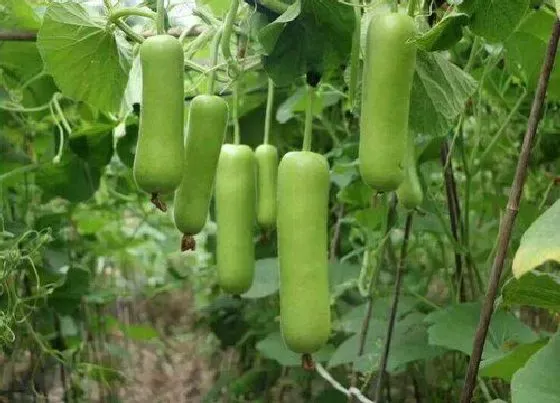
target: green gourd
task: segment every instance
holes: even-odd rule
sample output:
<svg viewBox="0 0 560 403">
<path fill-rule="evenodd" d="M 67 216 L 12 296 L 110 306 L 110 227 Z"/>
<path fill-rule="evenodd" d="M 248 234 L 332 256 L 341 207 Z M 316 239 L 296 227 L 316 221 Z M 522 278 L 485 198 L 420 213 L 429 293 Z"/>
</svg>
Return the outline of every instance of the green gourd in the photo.
<svg viewBox="0 0 560 403">
<path fill-rule="evenodd" d="M 411 90 L 416 60 L 416 47 L 411 41 L 417 33 L 413 18 L 403 14 L 391 13 L 372 18 L 368 28 L 365 46 L 365 59 L 363 71 L 362 102 L 360 124 L 359 164 L 361 176 L 366 183 L 378 191 L 384 192 L 396 190 L 405 177 L 405 160 Z"/>
<path fill-rule="evenodd" d="M 407 150 L 405 166 L 405 178 L 397 190 L 398 201 L 407 209 L 414 209 L 422 203 L 423 199 L 423 191 L 419 180 L 416 162 L 414 146 L 414 140 L 409 137 L 407 144 Z"/>
<path fill-rule="evenodd" d="M 280 162 L 278 176 L 278 215 L 277 220 L 278 242 L 278 252 L 280 271 L 280 310 L 281 328 L 284 340 L 289 349 L 297 353 L 310 354 L 320 349 L 328 340 L 331 329 L 329 284 L 328 279 L 328 235 L 329 169 L 327 161 L 322 155 L 307 151 L 287 153 Z"/>
<path fill-rule="evenodd" d="M 253 238 L 256 210 L 256 162 L 254 153 L 249 146 L 245 145 L 224 144 L 221 149 L 216 176 L 216 195 L 217 237 L 217 268 L 220 287 L 226 292 L 236 295 L 246 292 L 252 284 L 255 265 L 255 248 Z"/>
<path fill-rule="evenodd" d="M 181 43 L 171 35 L 157 35 L 147 38 L 140 47 L 140 57 L 142 68 L 142 79 L 143 87 L 138 139 L 133 169 L 134 178 L 139 188 L 150 194 L 167 193 L 174 191 L 181 181 L 183 174 L 184 149 L 183 142 L 184 120 L 184 58 Z"/>
<path fill-rule="evenodd" d="M 256 148 L 255 153 L 257 164 L 257 223 L 264 229 L 270 229 L 275 227 L 276 223 L 276 212 L 277 208 L 276 203 L 277 193 L 278 153 L 276 147 L 268 144 L 261 144 Z"/>
<path fill-rule="evenodd" d="M 184 174 L 181 183 L 175 192 L 174 205 L 174 221 L 177 228 L 186 235 L 193 235 L 201 231 L 205 224 L 207 218 L 220 152 L 228 122 L 228 107 L 226 102 L 218 96 L 204 95 L 199 95 L 192 100 L 190 105 L 187 134 L 185 141 Z"/>
</svg>

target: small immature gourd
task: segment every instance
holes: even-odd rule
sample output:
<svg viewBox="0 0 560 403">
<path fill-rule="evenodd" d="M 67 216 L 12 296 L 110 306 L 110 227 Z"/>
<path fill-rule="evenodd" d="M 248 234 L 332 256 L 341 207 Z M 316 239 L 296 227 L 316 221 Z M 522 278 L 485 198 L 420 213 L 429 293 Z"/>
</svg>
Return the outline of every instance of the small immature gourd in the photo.
<svg viewBox="0 0 560 403">
<path fill-rule="evenodd" d="M 415 155 L 414 142 L 412 138 L 409 138 L 407 146 L 407 152 L 405 166 L 405 178 L 396 191 L 399 203 L 401 203 L 406 209 L 414 209 L 421 205 L 423 200 L 423 191 L 419 180 Z"/>
<path fill-rule="evenodd" d="M 246 292 L 252 284 L 255 265 L 255 251 L 253 236 L 256 212 L 256 162 L 254 153 L 249 146 L 245 145 L 224 144 L 221 149 L 216 176 L 216 195 L 217 237 L 217 268 L 220 287 L 226 292 L 236 295 Z"/>
<path fill-rule="evenodd" d="M 261 144 L 256 148 L 255 153 L 257 164 L 257 221 L 260 227 L 264 229 L 269 229 L 274 228 L 276 224 L 277 199 L 278 152 L 275 146 L 267 144 Z"/>
<path fill-rule="evenodd" d="M 217 96 L 207 95 L 199 95 L 192 100 L 190 105 L 187 134 L 185 141 L 184 174 L 180 185 L 175 192 L 174 207 L 174 221 L 177 228 L 185 235 L 193 235 L 201 231 L 206 222 L 220 152 L 228 122 L 228 107 L 226 101 Z"/>
<path fill-rule="evenodd" d="M 142 102 L 140 113 L 139 135 L 133 169 L 134 178 L 139 188 L 150 194 L 167 193 L 173 191 L 180 183 L 183 173 L 184 148 L 183 143 L 184 115 L 184 80 L 183 75 L 184 63 L 183 48 L 177 39 L 169 35 L 158 35 L 147 38 L 140 47 L 140 57 L 142 68 L 142 81 L 143 85 Z"/>
<path fill-rule="evenodd" d="M 285 344 L 295 353 L 310 354 L 320 349 L 329 338 L 331 327 L 329 286 L 328 279 L 328 232 L 329 170 L 327 161 L 322 155 L 307 151 L 287 153 L 280 162 L 278 177 L 278 215 L 277 220 L 278 242 L 278 252 L 280 271 L 280 308 L 281 328 Z"/>
<path fill-rule="evenodd" d="M 395 13 L 373 17 L 369 25 L 366 40 L 360 125 L 359 164 L 361 176 L 366 183 L 378 191 L 395 191 L 406 176 L 404 172 L 410 101 L 410 96 L 416 60 L 416 47 L 411 41 L 416 33 L 415 21 L 410 16 Z"/>
</svg>

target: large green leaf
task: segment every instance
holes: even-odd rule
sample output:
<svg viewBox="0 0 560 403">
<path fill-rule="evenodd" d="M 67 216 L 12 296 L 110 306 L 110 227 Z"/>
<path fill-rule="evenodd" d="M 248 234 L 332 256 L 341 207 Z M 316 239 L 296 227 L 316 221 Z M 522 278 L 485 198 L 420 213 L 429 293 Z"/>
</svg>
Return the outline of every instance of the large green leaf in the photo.
<svg viewBox="0 0 560 403">
<path fill-rule="evenodd" d="M 396 323 L 391 344 L 391 350 L 387 367 L 389 371 L 395 371 L 407 363 L 419 360 L 432 358 L 444 352 L 441 348 L 429 345 L 426 327 L 423 323 L 424 315 L 419 313 L 412 313 Z M 355 369 L 364 372 L 368 372 L 376 369 L 383 348 L 387 325 L 387 318 L 383 320 L 372 319 L 365 341 L 365 353 L 359 357 L 358 352 L 361 335 L 356 333 L 342 343 L 333 354 L 329 362 L 330 368 L 342 364 L 353 363 Z"/>
<path fill-rule="evenodd" d="M 242 297 L 250 299 L 261 298 L 271 295 L 277 292 L 279 286 L 278 273 L 278 260 L 275 258 L 269 258 L 267 259 L 262 259 L 257 261 L 255 267 L 255 273 L 251 287 L 247 292 L 242 295 Z"/>
<path fill-rule="evenodd" d="M 502 300 L 505 305 L 522 305 L 554 310 L 560 313 L 560 276 L 550 273 L 530 272 L 518 279 L 512 278 L 505 284 L 502 290 Z"/>
<path fill-rule="evenodd" d="M 266 54 L 263 59 L 264 68 L 277 85 L 288 85 L 309 71 L 321 73 L 335 69 L 346 60 L 350 52 L 355 19 L 352 8 L 335 0 L 308 0 L 304 2 L 297 0 L 275 21 L 261 29 L 259 36 L 259 41 L 263 47 Z"/>
<path fill-rule="evenodd" d="M 476 90 L 476 81 L 470 76 L 439 54 L 419 51 L 411 94 L 411 102 L 409 122 L 411 128 L 414 132 L 434 136 L 444 136 L 453 125 L 457 116 L 461 113 L 467 100 Z"/>
<path fill-rule="evenodd" d="M 547 45 L 556 16 L 555 13 L 548 9 L 543 7 L 536 11 L 532 11 L 507 41 L 505 44 L 506 55 L 505 53 L 506 66 L 512 73 L 520 79 L 531 89 L 536 88 Z M 554 69 L 551 75 L 547 94 L 549 98 L 560 99 L 560 69 Z M 556 64 L 558 64 L 560 59 L 560 54 L 556 59 Z"/>
<path fill-rule="evenodd" d="M 529 0 L 465 0 L 460 7 L 460 10 L 471 15 L 471 19 L 470 26 L 474 33 L 483 37 L 491 42 L 499 42 L 508 38 L 522 19 L 529 7 Z"/>
<path fill-rule="evenodd" d="M 79 306 L 83 298 L 88 294 L 90 287 L 90 272 L 84 268 L 72 267 L 67 272 L 65 280 L 63 284 L 53 290 L 48 299 L 48 304 L 60 314 L 65 315 L 69 315 L 73 313 L 75 309 Z"/>
<path fill-rule="evenodd" d="M 270 334 L 264 339 L 258 342 L 256 345 L 257 350 L 266 357 L 276 361 L 284 366 L 301 366 L 301 355 L 290 351 L 286 346 L 283 340 L 280 332 L 275 332 Z M 332 345 L 326 345 L 316 353 L 313 354 L 313 359 L 322 362 L 327 361 L 332 353 L 333 349 Z"/>
<path fill-rule="evenodd" d="M 553 336 L 548 344 L 530 358 L 524 367 L 515 373 L 511 382 L 512 403 L 560 403 L 560 382 L 558 382 L 558 375 L 560 372 L 560 332 Z"/>
<path fill-rule="evenodd" d="M 426 321 L 432 325 L 428 329 L 430 344 L 441 346 L 453 350 L 463 351 L 466 355 L 471 353 L 473 338 L 479 321 L 481 305 L 477 302 L 453 305 L 441 310 L 433 312 L 426 317 Z M 483 359 L 499 356 L 509 351 L 512 344 L 518 344 L 533 343 L 537 341 L 537 336 L 531 329 L 510 313 L 503 310 L 498 310 L 493 314 L 484 348 Z"/>
<path fill-rule="evenodd" d="M 559 200 L 539 217 L 528 229 L 524 234 L 513 261 L 512 270 L 515 277 L 519 278 L 528 272 L 550 260 L 560 262 L 560 223 L 560 200 Z"/>
<path fill-rule="evenodd" d="M 422 49 L 428 51 L 432 51 L 445 50 L 450 48 L 462 38 L 462 32 L 463 28 L 469 21 L 469 15 L 462 13 L 453 13 L 447 15 L 433 27 L 416 38 L 414 42 Z"/>
<path fill-rule="evenodd" d="M 25 0 L 3 0 L 0 6 L 0 27 L 5 28 L 15 28 L 23 30 L 27 29 L 30 30 L 35 30 L 39 28 L 41 24 L 40 18 L 35 12 L 32 6 Z"/>
<path fill-rule="evenodd" d="M 42 165 L 38 171 L 36 177 L 36 183 L 41 187 L 43 200 L 46 201 L 56 197 L 60 197 L 73 202 L 87 201 L 95 192 L 99 186 L 101 174 L 99 168 L 90 166 L 79 158 L 73 155 L 65 156 L 60 164 L 49 163 Z"/>
<path fill-rule="evenodd" d="M 547 343 L 543 341 L 539 341 L 529 344 L 523 344 L 515 347 L 510 351 L 504 353 L 503 355 L 494 357 L 481 362 L 479 375 L 484 377 L 497 378 L 503 379 L 509 382 L 516 371 L 523 367 L 530 357 L 542 348 Z"/>
<path fill-rule="evenodd" d="M 114 112 L 118 111 L 127 83 L 131 62 L 131 46 L 120 36 L 107 29 L 106 21 L 90 16 L 81 5 L 74 3 L 53 3 L 48 8 L 38 35 L 37 45 L 45 62 L 46 68 L 62 91 L 68 97 L 87 102 L 100 110 Z"/>
</svg>

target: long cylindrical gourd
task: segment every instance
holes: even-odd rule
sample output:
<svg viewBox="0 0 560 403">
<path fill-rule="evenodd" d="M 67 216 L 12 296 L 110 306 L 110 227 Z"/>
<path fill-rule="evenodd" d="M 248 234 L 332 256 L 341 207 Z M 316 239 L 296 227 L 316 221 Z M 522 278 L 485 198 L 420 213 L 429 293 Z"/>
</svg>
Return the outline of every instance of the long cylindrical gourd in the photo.
<svg viewBox="0 0 560 403">
<path fill-rule="evenodd" d="M 267 144 L 263 144 L 256 147 L 255 154 L 257 162 L 257 223 L 264 229 L 272 229 L 276 224 L 277 181 L 278 167 L 278 152 L 275 146 Z"/>
<path fill-rule="evenodd" d="M 218 161 L 228 122 L 228 107 L 226 101 L 217 96 L 205 95 L 199 95 L 193 99 L 190 106 L 187 133 L 185 145 L 184 173 L 181 183 L 175 192 L 174 207 L 174 221 L 177 228 L 186 235 L 192 235 L 201 231 L 205 224 L 207 218 Z"/>
<path fill-rule="evenodd" d="M 410 42 L 416 32 L 414 20 L 407 15 L 392 13 L 373 17 L 368 28 L 365 52 L 365 60 L 363 72 L 362 103 L 360 125 L 359 165 L 362 179 L 377 191 L 391 191 L 396 189 L 404 179 L 404 171 L 410 102 L 410 96 L 416 60 L 416 46 Z"/>
<path fill-rule="evenodd" d="M 407 152 L 405 162 L 405 179 L 398 188 L 396 192 L 397 192 L 398 201 L 407 209 L 414 209 L 422 203 L 423 199 L 423 191 L 419 181 L 414 146 L 414 142 L 412 138 L 409 138 L 407 144 Z"/>
<path fill-rule="evenodd" d="M 306 151 L 287 153 L 280 162 L 278 177 L 278 215 L 277 220 L 278 242 L 278 253 L 280 269 L 280 309 L 282 334 L 286 344 L 293 352 L 310 354 L 320 349 L 328 340 L 331 328 L 329 287 L 328 278 L 328 214 L 329 192 L 329 170 L 327 160 L 321 155 Z"/>
<path fill-rule="evenodd" d="M 244 293 L 250 288 L 253 279 L 255 263 L 255 250 L 253 238 L 256 210 L 256 163 L 254 153 L 248 145 L 223 144 L 219 158 L 216 179 L 217 248 L 217 264 L 219 284 L 224 291 L 236 295 Z"/>
<path fill-rule="evenodd" d="M 139 135 L 133 169 L 134 177 L 138 187 L 149 193 L 167 193 L 176 189 L 182 179 L 184 154 L 183 136 L 184 128 L 184 59 L 182 46 L 177 39 L 169 35 L 156 35 L 145 40 L 140 49 L 140 57 L 142 68 L 142 81 L 143 85 L 142 102 L 140 114 Z"/>
</svg>

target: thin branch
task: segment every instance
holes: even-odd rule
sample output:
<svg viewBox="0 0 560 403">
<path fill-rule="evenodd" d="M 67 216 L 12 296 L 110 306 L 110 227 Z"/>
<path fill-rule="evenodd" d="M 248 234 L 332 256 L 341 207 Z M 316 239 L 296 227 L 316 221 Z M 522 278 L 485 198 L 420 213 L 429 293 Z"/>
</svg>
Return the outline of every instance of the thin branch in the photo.
<svg viewBox="0 0 560 403">
<path fill-rule="evenodd" d="M 447 141 L 445 140 L 441 143 L 440 155 L 441 163 L 444 169 L 445 188 L 450 220 L 451 231 L 456 244 L 456 245 L 460 245 L 459 240 L 459 229 L 461 225 L 460 218 L 461 217 L 459 201 L 457 194 L 457 189 L 453 169 L 453 165 L 449 153 L 449 147 Z M 455 289 L 459 291 L 459 301 L 461 302 L 465 300 L 465 291 L 462 270 L 463 272 L 462 256 L 459 250 L 455 249 L 455 268 L 454 283 Z"/>
<path fill-rule="evenodd" d="M 505 213 L 501 223 L 498 238 L 498 249 L 493 263 L 485 301 L 481 311 L 480 320 L 476 331 L 470 360 L 461 397 L 460 403 L 471 403 L 485 340 L 493 311 L 493 307 L 505 260 L 523 189 L 527 175 L 531 149 L 535 139 L 548 86 L 551 73 L 553 68 L 560 35 L 560 20 L 556 19 L 547 48 L 546 57 L 542 66 L 537 89 L 533 102 L 526 131 Z"/>
<path fill-rule="evenodd" d="M 368 287 L 368 298 L 366 312 L 365 316 L 364 316 L 360 333 L 359 342 L 358 356 L 362 356 L 364 352 L 366 338 L 369 328 L 372 314 L 373 302 L 374 302 L 373 289 L 378 276 L 374 274 L 371 277 Z M 395 223 L 396 219 L 397 198 L 395 194 L 392 194 L 387 214 L 387 217 L 385 233 L 383 239 L 383 244 L 379 247 L 377 263 L 377 273 L 379 271 L 384 259 L 387 246 L 389 242 L 388 235 Z M 351 377 L 351 385 L 356 386 L 356 372 L 354 371 Z M 362 390 L 366 390 L 367 385 L 363 385 Z"/>
<path fill-rule="evenodd" d="M 400 257 L 397 268 L 393 300 L 388 323 L 384 349 L 383 353 L 381 357 L 378 372 L 375 394 L 375 401 L 380 401 L 384 375 L 386 371 L 393 331 L 397 313 L 403 274 L 405 269 L 409 239 L 412 225 L 414 211 L 410 211 L 407 216 L 405 226 L 404 238 L 401 246 Z"/>
<path fill-rule="evenodd" d="M 25 31 L 0 31 L 0 41 L 12 41 L 35 42 L 37 39 L 37 32 Z M 195 25 L 184 34 L 184 36 L 191 37 L 195 37 L 199 35 L 203 32 L 204 28 L 199 25 Z M 168 30 L 168 34 L 176 37 L 180 37 L 184 30 L 175 27 Z M 155 36 L 156 32 L 151 30 L 141 33 L 146 38 L 151 36 Z"/>
<path fill-rule="evenodd" d="M 31 41 L 36 41 L 37 32 L 0 32 L 0 41 L 22 41 L 26 42 Z"/>
<path fill-rule="evenodd" d="M 332 377 L 328 371 L 327 372 L 319 362 L 315 363 L 315 368 L 321 377 L 331 384 L 332 387 L 344 394 L 350 398 L 355 397 L 362 403 L 375 403 L 363 395 L 360 390 L 354 387 L 347 389 L 338 382 Z"/>
<path fill-rule="evenodd" d="M 369 328 L 374 300 L 373 295 L 373 290 L 375 283 L 376 276 L 373 275 L 368 286 L 368 294 L 367 311 L 362 324 L 360 335 L 358 355 L 362 356 L 364 351 L 366 338 Z M 383 240 L 383 245 L 380 247 L 377 262 L 379 272 L 379 270 L 384 258 L 386 246 L 388 242 L 388 235 L 394 224 L 396 212 L 397 199 L 393 194 L 391 200 L 388 210 L 386 228 Z"/>
</svg>

